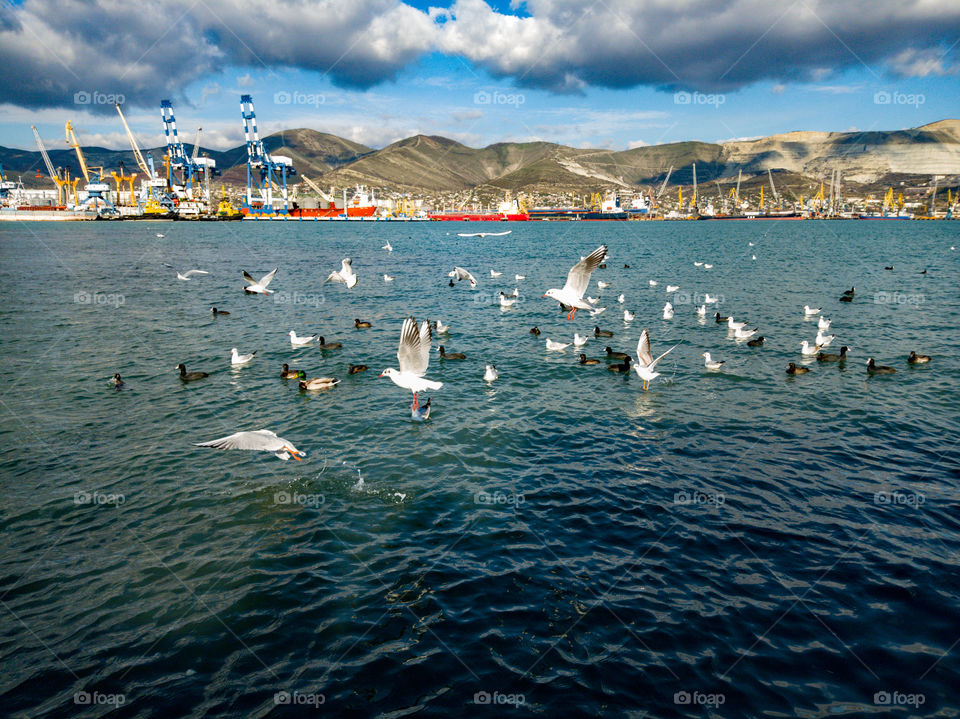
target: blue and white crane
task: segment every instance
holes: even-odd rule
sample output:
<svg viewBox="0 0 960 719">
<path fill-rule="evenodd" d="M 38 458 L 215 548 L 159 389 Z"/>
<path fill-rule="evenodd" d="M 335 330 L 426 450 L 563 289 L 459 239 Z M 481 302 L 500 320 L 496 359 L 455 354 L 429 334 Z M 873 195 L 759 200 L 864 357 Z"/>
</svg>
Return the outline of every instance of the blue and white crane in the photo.
<svg viewBox="0 0 960 719">
<path fill-rule="evenodd" d="M 242 207 L 246 213 L 267 214 L 287 214 L 289 207 L 287 184 L 287 176 L 296 174 L 291 157 L 269 154 L 258 134 L 255 111 L 251 95 L 246 94 L 241 96 L 241 113 L 243 121 L 248 158 L 247 165 L 247 190 L 246 199 Z M 279 194 L 276 207 L 274 194 L 275 188 Z"/>
<path fill-rule="evenodd" d="M 205 198 L 209 207 L 209 179 L 217 176 L 216 163 L 212 158 L 197 158 L 198 144 L 195 143 L 194 155 L 188 155 L 179 137 L 171 100 L 161 100 L 161 114 L 167 146 L 167 182 L 170 189 L 188 200 L 194 200 L 195 190 L 202 180 Z M 175 181 L 174 170 L 180 170 L 182 176 L 179 184 Z M 178 191 L 179 186 L 184 189 Z"/>
</svg>

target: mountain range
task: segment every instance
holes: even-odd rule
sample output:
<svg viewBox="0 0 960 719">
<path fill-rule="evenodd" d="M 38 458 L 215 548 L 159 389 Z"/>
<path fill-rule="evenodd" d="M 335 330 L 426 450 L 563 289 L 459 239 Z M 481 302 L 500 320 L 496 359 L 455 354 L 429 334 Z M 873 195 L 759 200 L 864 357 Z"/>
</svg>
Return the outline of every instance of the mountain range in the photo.
<svg viewBox="0 0 960 719">
<path fill-rule="evenodd" d="M 758 179 L 770 170 L 787 177 L 803 178 L 807 183 L 828 179 L 833 170 L 840 170 L 844 183 L 867 185 L 889 182 L 891 178 L 945 176 L 956 181 L 960 171 L 960 120 L 949 119 L 910 129 L 890 131 L 811 132 L 798 131 L 761 138 L 712 143 L 693 141 L 639 147 L 623 151 L 575 148 L 548 142 L 497 143 L 477 150 L 445 137 L 416 135 L 377 150 L 336 136 L 309 129 L 293 129 L 271 135 L 263 140 L 270 153 L 291 156 L 299 175 L 305 175 L 323 187 L 364 184 L 381 190 L 425 194 L 473 192 L 585 192 L 661 184 L 670 172 L 670 184 L 691 185 L 694 165 L 699 183 L 735 181 L 739 172 Z M 0 147 L 0 161 L 11 180 L 20 175 L 27 186 L 47 186 L 40 152 Z M 227 184 L 244 185 L 246 149 L 243 145 L 224 151 L 202 149 L 202 154 L 215 159 Z M 137 169 L 132 152 L 85 146 L 83 150 L 88 165 L 111 171 L 122 161 L 127 172 Z M 53 165 L 68 167 L 74 177 L 80 172 L 73 149 L 49 151 Z M 159 165 L 165 148 L 146 150 Z"/>
</svg>

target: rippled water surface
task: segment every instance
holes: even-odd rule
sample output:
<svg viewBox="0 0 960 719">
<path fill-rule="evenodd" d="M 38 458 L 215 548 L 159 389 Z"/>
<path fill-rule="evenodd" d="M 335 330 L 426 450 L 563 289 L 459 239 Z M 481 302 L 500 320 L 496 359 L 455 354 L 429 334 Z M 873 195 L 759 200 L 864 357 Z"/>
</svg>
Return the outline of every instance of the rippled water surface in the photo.
<svg viewBox="0 0 960 719">
<path fill-rule="evenodd" d="M 960 380 L 959 222 L 812 222 L 772 223 L 521 223 L 479 229 L 513 231 L 505 237 L 459 238 L 480 225 L 444 223 L 137 223 L 0 225 L 2 432 L 0 436 L 0 714 L 11 716 L 408 716 L 502 715 L 668 717 L 699 716 L 957 715 L 960 704 L 960 501 Z M 441 382 L 428 423 L 410 422 L 410 394 L 376 375 L 395 362 L 400 323 L 407 314 L 451 324 L 443 345 L 466 361 L 432 359 L 428 376 Z M 605 345 L 631 353 L 646 326 L 656 354 L 679 342 L 647 393 L 638 378 L 576 363 L 573 348 L 547 353 L 543 342 L 591 332 L 586 355 L 603 358 Z M 603 242 L 610 248 L 599 319 L 580 313 L 571 323 L 542 292 L 561 285 L 570 265 Z M 303 462 L 194 447 L 192 442 L 268 427 L 309 453 Z M 802 305 L 821 306 L 851 358 L 843 365 L 801 362 L 799 343 L 817 334 Z M 698 321 L 692 303 L 706 291 L 721 298 L 716 308 L 759 327 L 767 345 L 749 349 L 712 320 Z M 304 393 L 278 376 L 282 364 L 342 380 L 331 392 Z M 259 276 L 278 266 L 271 299 L 241 293 L 241 268 Z M 354 290 L 321 281 L 349 255 L 362 280 Z M 290 349 L 290 329 L 342 343 L 341 350 Z M 473 271 L 480 287 L 446 284 L 454 264 Z M 230 369 L 230 347 L 259 352 L 250 366 Z M 210 378 L 182 385 L 174 368 L 180 361 Z M 864 364 L 871 355 L 897 374 L 868 378 Z M 517 307 L 501 311 L 495 293 L 520 290 Z M 704 351 L 726 361 L 721 372 L 704 371 Z M 935 357 L 928 366 L 908 366 L 910 349 Z M 175 270 L 209 270 L 187 283 L 175 280 Z M 789 360 L 812 369 L 806 376 L 785 375 Z M 502 373 L 492 385 L 481 380 L 488 361 Z M 677 307 L 673 321 L 660 318 L 667 298 Z M 118 393 L 107 382 L 115 371 L 127 382 Z M 369 365 L 366 373 L 348 375 L 348 363 Z M 354 317 L 372 321 L 372 329 L 355 330 Z M 591 338 L 596 323 L 615 337 Z M 853 285 L 855 301 L 837 301 Z M 214 319 L 213 304 L 232 313 Z"/>
</svg>

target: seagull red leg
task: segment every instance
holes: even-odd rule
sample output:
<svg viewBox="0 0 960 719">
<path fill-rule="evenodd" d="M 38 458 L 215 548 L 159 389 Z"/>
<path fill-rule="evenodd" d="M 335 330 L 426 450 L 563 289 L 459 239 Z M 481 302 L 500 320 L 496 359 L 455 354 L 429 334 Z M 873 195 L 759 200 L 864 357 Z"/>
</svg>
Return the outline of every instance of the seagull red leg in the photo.
<svg viewBox="0 0 960 719">
<path fill-rule="evenodd" d="M 578 308 L 574 308 L 567 314 L 567 319 L 572 321 L 576 312 Z"/>
</svg>

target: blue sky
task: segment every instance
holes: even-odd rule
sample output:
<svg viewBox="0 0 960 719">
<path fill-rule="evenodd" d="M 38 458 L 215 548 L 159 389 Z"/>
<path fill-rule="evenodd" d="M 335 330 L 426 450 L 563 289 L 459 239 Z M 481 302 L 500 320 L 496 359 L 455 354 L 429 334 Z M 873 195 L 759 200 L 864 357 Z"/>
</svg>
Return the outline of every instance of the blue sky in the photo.
<svg viewBox="0 0 960 719">
<path fill-rule="evenodd" d="M 436 5 L 388 0 L 296 4 L 293 0 L 247 2 L 250 12 L 239 18 L 229 0 L 165 3 L 160 11 L 102 2 L 97 12 L 74 12 L 65 0 L 28 0 L 0 11 L 0 58 L 9 70 L 0 81 L 0 145 L 34 148 L 30 125 L 36 123 L 50 148 L 64 147 L 63 123 L 70 118 L 85 144 L 128 147 L 111 99 L 124 99 L 124 111 L 144 147 L 161 144 L 160 99 L 174 100 L 180 133 L 191 144 L 198 124 L 204 126 L 204 144 L 221 149 L 242 143 L 238 95 L 253 94 L 262 133 L 305 126 L 376 147 L 418 133 L 443 135 L 476 147 L 499 141 L 547 140 L 575 146 L 619 149 L 693 139 L 712 142 L 799 130 L 831 131 L 900 129 L 960 115 L 959 8 L 922 3 L 851 0 L 842 4 L 802 0 L 785 5 L 736 0 L 723 6 L 708 2 L 528 0 L 525 4 L 469 0 Z"/>
</svg>

